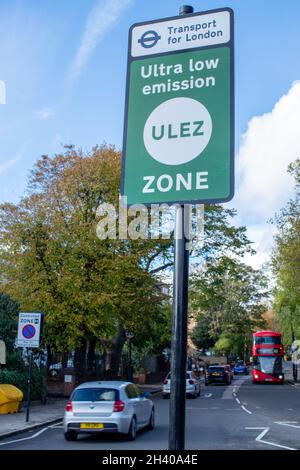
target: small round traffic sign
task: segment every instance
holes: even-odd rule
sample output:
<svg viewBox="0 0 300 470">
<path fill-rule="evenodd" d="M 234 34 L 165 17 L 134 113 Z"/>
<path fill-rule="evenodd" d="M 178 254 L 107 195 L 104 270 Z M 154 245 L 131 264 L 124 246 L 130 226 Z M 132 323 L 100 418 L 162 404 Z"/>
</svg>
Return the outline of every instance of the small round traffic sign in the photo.
<svg viewBox="0 0 300 470">
<path fill-rule="evenodd" d="M 36 332 L 34 325 L 30 324 L 26 324 L 22 329 L 22 334 L 25 339 L 31 339 L 35 336 Z"/>
</svg>

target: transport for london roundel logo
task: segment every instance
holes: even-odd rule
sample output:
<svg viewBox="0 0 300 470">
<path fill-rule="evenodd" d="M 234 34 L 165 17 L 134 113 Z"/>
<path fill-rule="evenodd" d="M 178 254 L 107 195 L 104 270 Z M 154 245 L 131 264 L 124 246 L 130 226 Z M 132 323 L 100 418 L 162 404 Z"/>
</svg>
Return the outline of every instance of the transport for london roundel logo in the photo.
<svg viewBox="0 0 300 470">
<path fill-rule="evenodd" d="M 162 103 L 152 111 L 148 118 L 144 127 L 143 136 L 144 144 L 146 149 L 152 158 L 163 164 L 172 165 L 184 164 L 189 162 L 201 154 L 209 143 L 212 132 L 212 120 L 210 114 L 204 105 L 198 101 L 191 98 L 180 97 L 168 100 Z"/>
</svg>

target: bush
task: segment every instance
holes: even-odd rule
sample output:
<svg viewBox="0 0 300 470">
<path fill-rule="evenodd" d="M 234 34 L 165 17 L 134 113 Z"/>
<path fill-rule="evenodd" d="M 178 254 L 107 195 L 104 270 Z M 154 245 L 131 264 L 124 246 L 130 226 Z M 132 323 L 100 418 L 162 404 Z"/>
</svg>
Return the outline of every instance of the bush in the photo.
<svg viewBox="0 0 300 470">
<path fill-rule="evenodd" d="M 27 398 L 27 387 L 28 371 L 21 372 L 17 370 L 0 369 L 0 384 L 10 384 L 15 386 L 23 392 L 25 401 Z M 32 371 L 31 397 L 32 400 L 43 400 L 46 395 L 46 388 L 43 381 L 44 376 L 40 370 L 34 368 Z"/>
<path fill-rule="evenodd" d="M 19 349 L 12 352 L 7 353 L 6 358 L 6 369 L 9 370 L 25 373 L 29 370 L 28 369 L 24 361 L 24 359 Z"/>
</svg>

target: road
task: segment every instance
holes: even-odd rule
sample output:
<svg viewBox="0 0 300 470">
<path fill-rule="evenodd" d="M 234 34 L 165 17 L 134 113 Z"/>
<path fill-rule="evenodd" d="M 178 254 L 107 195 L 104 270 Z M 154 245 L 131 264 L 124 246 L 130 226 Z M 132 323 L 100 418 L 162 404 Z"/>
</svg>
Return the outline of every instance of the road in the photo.
<svg viewBox="0 0 300 470">
<path fill-rule="evenodd" d="M 231 450 L 244 449 L 269 449 L 300 449 L 300 390 L 290 385 L 274 385 L 270 384 L 262 385 L 252 384 L 250 376 L 235 378 L 231 386 L 213 385 L 202 388 L 201 398 L 186 400 L 186 448 L 191 450 L 210 449 L 227 449 Z M 76 442 L 66 442 L 63 437 L 62 423 L 30 432 L 25 433 L 0 441 L 0 450 L 127 450 L 131 449 L 150 450 L 166 450 L 168 446 L 168 422 L 169 400 L 164 400 L 160 397 L 154 398 L 156 413 L 156 426 L 154 431 L 141 431 L 135 442 L 128 442 L 122 437 L 109 435 L 93 436 L 80 436 Z"/>
</svg>

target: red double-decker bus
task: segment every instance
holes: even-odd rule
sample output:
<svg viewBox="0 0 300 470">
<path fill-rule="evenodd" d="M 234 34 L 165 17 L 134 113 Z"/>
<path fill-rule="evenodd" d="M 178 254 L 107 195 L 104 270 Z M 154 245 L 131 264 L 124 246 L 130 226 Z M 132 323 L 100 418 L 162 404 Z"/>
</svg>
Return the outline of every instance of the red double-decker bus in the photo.
<svg viewBox="0 0 300 470">
<path fill-rule="evenodd" d="M 282 343 L 282 336 L 280 332 L 266 331 L 259 331 L 253 334 L 253 345 L 252 354 L 253 358 L 252 381 L 254 383 L 267 382 L 284 383 L 284 347 Z"/>
</svg>

